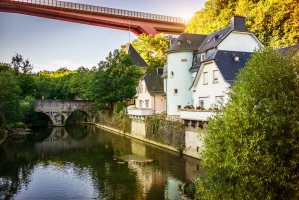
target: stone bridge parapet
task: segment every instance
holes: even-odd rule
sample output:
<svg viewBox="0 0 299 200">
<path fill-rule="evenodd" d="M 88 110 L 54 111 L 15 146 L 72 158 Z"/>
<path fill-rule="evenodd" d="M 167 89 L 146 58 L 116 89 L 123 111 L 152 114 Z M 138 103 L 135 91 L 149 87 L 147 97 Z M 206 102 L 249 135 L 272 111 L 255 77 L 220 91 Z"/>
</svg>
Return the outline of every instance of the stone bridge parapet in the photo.
<svg viewBox="0 0 299 200">
<path fill-rule="evenodd" d="M 38 112 L 43 113 L 50 117 L 51 120 L 53 124 L 53 126 L 64 126 L 69 116 L 75 111 L 80 111 L 84 113 L 90 118 L 91 118 L 93 111 L 93 107 L 92 102 L 83 100 L 36 100 L 35 103 L 35 112 Z"/>
</svg>

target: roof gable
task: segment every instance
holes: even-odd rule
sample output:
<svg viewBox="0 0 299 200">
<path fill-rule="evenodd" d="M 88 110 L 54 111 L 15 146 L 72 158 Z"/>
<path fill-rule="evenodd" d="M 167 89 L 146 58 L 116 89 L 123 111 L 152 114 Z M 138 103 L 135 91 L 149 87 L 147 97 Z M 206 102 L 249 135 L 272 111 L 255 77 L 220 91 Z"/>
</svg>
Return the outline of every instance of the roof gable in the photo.
<svg viewBox="0 0 299 200">
<path fill-rule="evenodd" d="M 170 47 L 167 52 L 180 51 L 193 51 L 197 50 L 202 43 L 206 37 L 206 35 L 198 34 L 194 34 L 184 33 L 180 35 Z"/>
<path fill-rule="evenodd" d="M 132 45 L 131 43 L 128 48 L 127 52 L 130 56 L 130 58 L 133 64 L 139 67 L 147 67 L 148 65 L 140 55 L 135 49 Z"/>
<path fill-rule="evenodd" d="M 162 75 L 158 75 L 156 70 L 150 72 L 148 72 L 144 75 L 143 79 L 145 82 L 146 87 L 148 92 L 153 96 L 154 94 L 159 93 L 159 94 L 164 93 L 164 89 L 163 84 L 164 86 L 163 80 L 161 76 Z"/>
<path fill-rule="evenodd" d="M 221 74 L 224 79 L 228 84 L 232 84 L 234 82 L 237 75 L 240 69 L 244 68 L 247 61 L 250 57 L 253 54 L 248 52 L 228 51 L 218 50 L 210 59 L 205 61 L 201 64 L 198 72 L 192 84 L 191 88 L 195 88 L 198 83 L 200 77 L 203 69 L 206 64 L 212 62 L 214 62 L 218 68 Z"/>
</svg>

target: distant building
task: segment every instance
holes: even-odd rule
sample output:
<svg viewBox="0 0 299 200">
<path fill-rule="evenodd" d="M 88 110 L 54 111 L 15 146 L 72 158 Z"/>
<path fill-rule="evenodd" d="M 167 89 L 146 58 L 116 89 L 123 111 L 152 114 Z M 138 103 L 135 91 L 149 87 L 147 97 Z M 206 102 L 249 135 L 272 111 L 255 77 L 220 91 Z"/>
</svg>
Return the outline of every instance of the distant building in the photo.
<svg viewBox="0 0 299 200">
<path fill-rule="evenodd" d="M 163 70 L 159 68 L 156 70 L 151 72 L 147 72 L 139 81 L 139 83 L 136 89 L 135 101 L 135 105 L 128 108 L 128 114 L 133 118 L 142 119 L 146 116 L 156 114 L 160 114 L 165 112 L 165 95 L 163 87 L 163 79 L 161 78 L 163 71 Z"/>
<path fill-rule="evenodd" d="M 135 49 L 132 45 L 133 44 L 127 44 L 124 49 L 126 53 L 127 52 L 130 56 L 130 58 L 133 64 L 139 67 L 144 68 L 148 67 L 148 65 L 141 56 Z"/>
</svg>

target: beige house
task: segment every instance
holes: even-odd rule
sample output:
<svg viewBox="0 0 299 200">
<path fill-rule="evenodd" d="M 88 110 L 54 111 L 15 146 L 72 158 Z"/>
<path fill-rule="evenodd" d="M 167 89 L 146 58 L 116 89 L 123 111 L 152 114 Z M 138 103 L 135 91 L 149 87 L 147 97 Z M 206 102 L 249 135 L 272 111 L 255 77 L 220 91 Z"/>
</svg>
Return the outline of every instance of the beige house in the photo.
<svg viewBox="0 0 299 200">
<path fill-rule="evenodd" d="M 161 78 L 162 72 L 163 74 L 162 69 L 158 69 L 155 71 L 149 72 L 144 75 L 139 81 L 139 83 L 136 89 L 135 101 L 135 105 L 128 108 L 128 114 L 133 118 L 144 119 L 145 116 L 156 114 L 160 114 L 165 112 L 165 95 L 163 87 L 163 79 Z"/>
</svg>

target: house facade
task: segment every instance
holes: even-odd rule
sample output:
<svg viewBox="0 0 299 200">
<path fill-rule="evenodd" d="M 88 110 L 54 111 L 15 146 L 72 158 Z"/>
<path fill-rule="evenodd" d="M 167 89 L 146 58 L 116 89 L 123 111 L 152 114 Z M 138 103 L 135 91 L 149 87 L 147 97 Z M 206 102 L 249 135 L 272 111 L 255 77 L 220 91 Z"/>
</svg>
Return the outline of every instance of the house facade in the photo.
<svg viewBox="0 0 299 200">
<path fill-rule="evenodd" d="M 193 105 L 196 107 L 204 109 L 212 109 L 225 104 L 228 99 L 227 93 L 230 86 L 234 81 L 239 70 L 243 68 L 253 52 L 263 46 L 262 44 L 254 34 L 246 29 L 244 17 L 233 17 L 231 20 L 231 25 L 226 28 L 207 36 L 205 40 L 195 53 L 195 59 L 201 58 L 200 60 L 196 60 L 197 66 L 193 66 L 193 70 L 197 68 L 196 76 L 190 88 L 194 100 Z"/>
<path fill-rule="evenodd" d="M 177 40 L 172 44 L 167 53 L 167 64 L 164 70 L 165 84 L 165 91 L 167 98 L 167 116 L 178 116 L 182 119 L 190 118 L 206 121 L 211 115 L 205 113 L 200 116 L 194 113 L 186 113 L 185 108 L 194 108 L 194 110 L 210 110 L 214 108 L 225 104 L 228 99 L 227 93 L 230 86 L 234 81 L 239 70 L 243 68 L 246 62 L 254 51 L 264 46 L 254 34 L 246 29 L 244 17 L 235 16 L 231 20 L 231 25 L 223 29 L 209 35 L 189 34 L 185 33 L 179 36 Z"/>
<path fill-rule="evenodd" d="M 151 72 L 146 73 L 139 81 L 139 83 L 136 89 L 135 101 L 135 105 L 133 107 L 129 107 L 128 110 L 128 114 L 133 118 L 142 119 L 146 116 L 156 114 L 161 114 L 165 112 L 165 94 L 163 88 L 163 80 L 161 77 L 162 73 L 160 68 L 156 70 Z"/>
<path fill-rule="evenodd" d="M 193 103 L 192 95 L 189 90 L 192 83 L 192 74 L 188 71 L 192 66 L 193 58 L 193 54 L 195 50 L 197 50 L 201 43 L 205 39 L 205 35 L 183 33 L 178 37 L 176 41 L 172 44 L 167 52 L 167 63 L 164 69 L 164 76 L 165 93 L 167 97 L 167 108 L 166 108 L 168 116 L 179 116 L 180 109 L 188 105 L 194 104 Z"/>
</svg>

